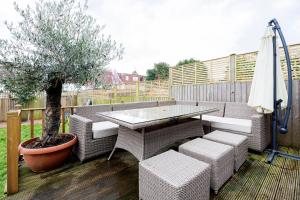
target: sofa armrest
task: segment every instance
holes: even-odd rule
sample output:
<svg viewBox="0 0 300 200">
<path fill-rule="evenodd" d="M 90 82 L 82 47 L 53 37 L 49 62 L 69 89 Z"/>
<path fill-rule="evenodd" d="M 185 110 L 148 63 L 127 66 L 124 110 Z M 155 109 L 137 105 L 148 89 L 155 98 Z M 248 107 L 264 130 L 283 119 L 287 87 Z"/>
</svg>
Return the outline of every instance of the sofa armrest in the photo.
<svg viewBox="0 0 300 200">
<path fill-rule="evenodd" d="M 270 115 L 262 114 L 255 114 L 251 116 L 252 126 L 252 133 L 255 138 L 259 138 L 261 149 L 262 150 L 264 150 L 268 144 L 270 144 L 271 139 L 270 130 L 271 126 L 270 125 Z"/>
<path fill-rule="evenodd" d="M 265 123 L 265 118 L 263 114 L 255 114 L 251 116 L 252 126 L 252 134 L 259 136 L 261 135 L 262 131 L 264 131 Z"/>
<path fill-rule="evenodd" d="M 93 137 L 92 127 L 93 125 L 93 121 L 87 118 L 75 114 L 70 116 L 70 133 L 71 133 L 77 136 L 78 138 L 79 143 L 84 143 L 88 140 L 92 139 Z"/>
</svg>

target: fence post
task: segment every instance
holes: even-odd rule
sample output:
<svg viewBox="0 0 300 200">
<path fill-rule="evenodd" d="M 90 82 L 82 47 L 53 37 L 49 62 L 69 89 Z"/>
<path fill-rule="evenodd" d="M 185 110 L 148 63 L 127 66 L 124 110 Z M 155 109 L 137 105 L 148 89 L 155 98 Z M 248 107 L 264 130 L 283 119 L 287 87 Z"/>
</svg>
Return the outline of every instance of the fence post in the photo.
<svg viewBox="0 0 300 200">
<path fill-rule="evenodd" d="M 173 76 L 172 78 L 173 68 L 171 67 L 169 67 L 169 82 L 172 86 Z"/>
<path fill-rule="evenodd" d="M 30 137 L 33 138 L 34 136 L 34 110 L 30 110 Z"/>
<path fill-rule="evenodd" d="M 236 78 L 236 54 L 231 54 L 230 57 L 229 65 L 230 77 L 229 76 L 230 82 L 235 82 Z"/>
<path fill-rule="evenodd" d="M 173 70 L 172 72 L 173 68 L 170 67 L 169 69 L 169 73 L 168 88 L 168 97 L 170 100 L 171 94 L 171 87 L 173 83 L 173 75 L 172 77 Z"/>
<path fill-rule="evenodd" d="M 198 83 L 197 82 L 197 66 L 195 61 L 194 63 L 194 84 Z"/>
<path fill-rule="evenodd" d="M 114 97 L 115 101 L 117 101 L 117 85 L 114 85 L 113 87 Z"/>
<path fill-rule="evenodd" d="M 13 111 L 7 112 L 7 194 L 13 194 L 17 192 L 18 192 L 18 165 L 19 157 L 18 146 L 20 143 L 21 121 L 20 114 L 21 116 L 21 111 L 19 110 L 17 111 Z"/>
<path fill-rule="evenodd" d="M 42 109 L 42 134 L 44 137 L 44 133 L 45 121 L 45 109 Z"/>
<path fill-rule="evenodd" d="M 77 106 L 78 104 L 78 94 L 74 94 L 72 97 L 72 106 Z"/>
<path fill-rule="evenodd" d="M 139 100 L 139 86 L 140 84 L 138 80 L 136 83 L 136 96 L 138 102 Z"/>
<path fill-rule="evenodd" d="M 65 133 L 65 108 L 61 108 L 61 116 L 62 122 L 61 120 L 62 128 L 62 133 Z"/>
<path fill-rule="evenodd" d="M 183 86 L 184 82 L 184 65 L 182 65 L 181 67 L 180 65 L 182 72 L 181 70 L 182 74 L 181 72 L 181 77 L 182 81 L 181 81 Z"/>
</svg>

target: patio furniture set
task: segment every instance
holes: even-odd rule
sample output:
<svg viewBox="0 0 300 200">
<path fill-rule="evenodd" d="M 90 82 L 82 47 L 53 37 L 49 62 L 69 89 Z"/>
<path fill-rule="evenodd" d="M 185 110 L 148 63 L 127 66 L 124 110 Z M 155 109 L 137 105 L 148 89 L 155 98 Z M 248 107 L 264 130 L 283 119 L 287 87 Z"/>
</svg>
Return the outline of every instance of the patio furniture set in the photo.
<svg viewBox="0 0 300 200">
<path fill-rule="evenodd" d="M 221 187 L 246 160 L 249 148 L 260 152 L 264 150 L 270 141 L 269 130 L 269 116 L 260 115 L 253 111 L 244 104 L 239 103 L 207 102 L 175 101 L 163 101 L 161 102 L 143 102 L 123 104 L 87 106 L 77 108 L 76 113 L 70 117 L 70 132 L 77 135 L 79 142 L 74 151 L 81 162 L 104 153 L 111 152 L 109 160 L 117 148 L 125 149 L 134 155 L 139 161 L 139 199 L 209 199 L 209 187 L 216 193 Z M 177 141 L 187 138 L 196 138 L 179 146 L 178 152 L 171 150 L 161 153 L 161 149 Z M 209 133 L 204 133 L 203 125 Z"/>
</svg>

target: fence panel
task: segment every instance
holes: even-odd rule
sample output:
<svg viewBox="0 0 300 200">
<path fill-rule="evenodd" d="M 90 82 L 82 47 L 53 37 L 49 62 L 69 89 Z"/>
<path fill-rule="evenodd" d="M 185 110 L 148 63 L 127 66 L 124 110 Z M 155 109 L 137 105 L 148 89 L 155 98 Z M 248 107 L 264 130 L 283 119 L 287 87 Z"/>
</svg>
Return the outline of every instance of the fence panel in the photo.
<svg viewBox="0 0 300 200">
<path fill-rule="evenodd" d="M 127 102 L 142 101 L 146 101 L 165 100 L 169 99 L 169 83 L 166 79 L 162 81 L 151 81 L 135 82 L 119 85 L 115 85 L 108 89 L 95 89 L 79 91 L 75 91 L 63 92 L 62 96 L 61 103 L 63 107 L 70 106 L 85 105 L 88 100 L 92 100 L 92 104 L 107 104 Z M 0 121 L 6 121 L 6 112 L 15 109 L 16 101 L 10 98 L 8 91 L 4 93 L 0 93 Z M 35 100 L 23 106 L 23 108 L 41 108 L 45 107 L 45 94 L 38 94 Z M 35 111 L 34 114 L 34 119 L 41 119 L 42 115 L 42 111 Z M 26 120 L 30 119 L 30 112 L 22 112 L 22 119 Z"/>
<path fill-rule="evenodd" d="M 14 109 L 16 104 L 16 103 L 13 99 L 7 98 L 0 98 L 0 122 L 2 121 L 6 121 L 6 113 L 10 110 Z"/>
<path fill-rule="evenodd" d="M 192 84 L 205 84 L 209 83 L 232 82 L 238 82 L 251 81 L 253 77 L 255 65 L 257 54 L 257 52 L 248 52 L 250 53 L 238 54 L 232 54 L 228 56 L 220 58 L 213 59 L 201 62 L 197 62 L 180 66 L 172 67 L 170 69 L 170 81 L 171 85 Z M 300 44 L 288 45 L 288 47 L 293 71 L 293 80 L 300 80 Z M 283 73 L 286 79 L 287 77 L 286 62 L 283 49 L 280 47 L 280 60 Z M 242 96 L 237 97 L 242 99 Z"/>
</svg>

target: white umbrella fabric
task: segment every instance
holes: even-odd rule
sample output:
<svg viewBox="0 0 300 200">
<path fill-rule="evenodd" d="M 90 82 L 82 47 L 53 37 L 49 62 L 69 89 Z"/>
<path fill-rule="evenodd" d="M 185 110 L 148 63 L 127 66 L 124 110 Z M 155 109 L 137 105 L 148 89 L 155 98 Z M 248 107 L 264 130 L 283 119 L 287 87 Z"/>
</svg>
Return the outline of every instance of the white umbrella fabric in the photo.
<svg viewBox="0 0 300 200">
<path fill-rule="evenodd" d="M 248 103 L 249 106 L 256 108 L 257 112 L 262 113 L 271 113 L 274 111 L 273 98 L 273 68 L 274 70 L 273 63 L 273 46 L 272 37 L 275 36 L 271 26 L 268 26 L 263 37 L 262 36 L 260 48 L 257 56 L 254 74 L 251 87 Z M 279 47 L 277 40 L 276 39 L 277 63 L 277 71 L 276 69 L 277 77 L 277 82 L 276 80 L 277 88 L 277 100 L 282 99 L 282 103 L 281 105 L 284 109 L 287 105 L 287 92 L 283 75 L 280 64 Z"/>
</svg>

